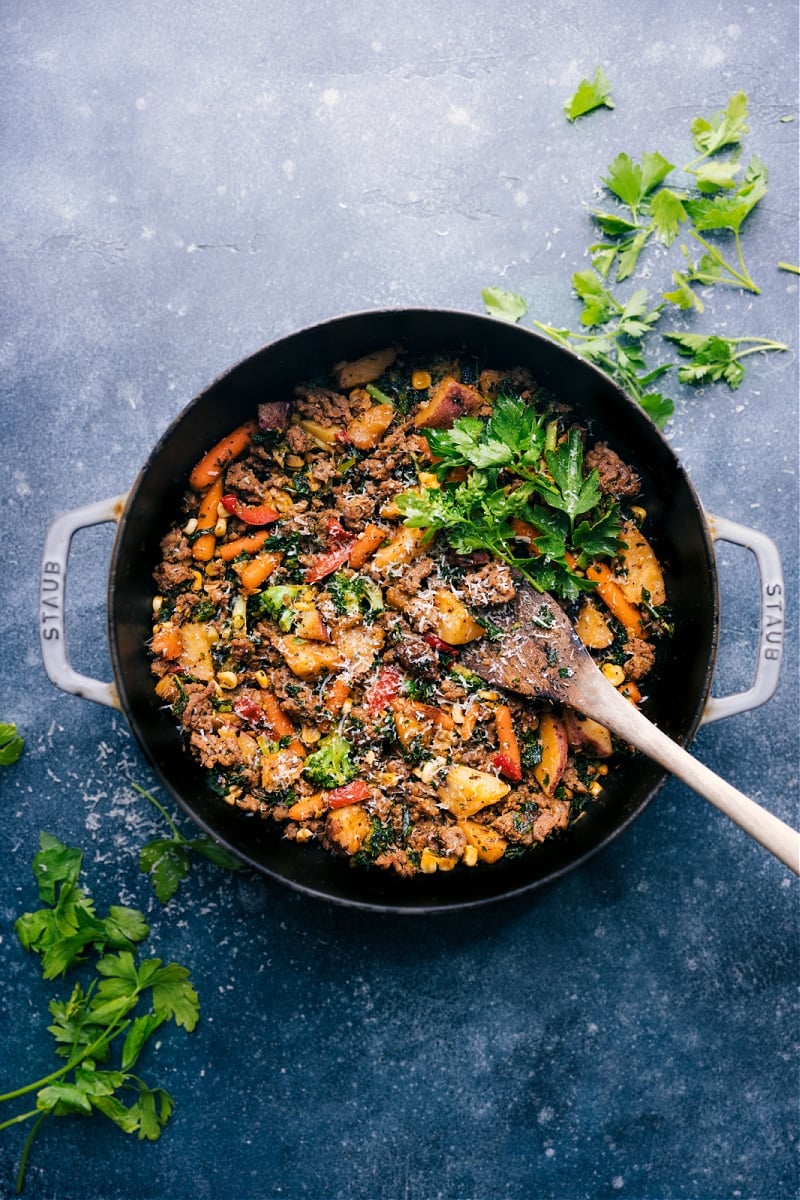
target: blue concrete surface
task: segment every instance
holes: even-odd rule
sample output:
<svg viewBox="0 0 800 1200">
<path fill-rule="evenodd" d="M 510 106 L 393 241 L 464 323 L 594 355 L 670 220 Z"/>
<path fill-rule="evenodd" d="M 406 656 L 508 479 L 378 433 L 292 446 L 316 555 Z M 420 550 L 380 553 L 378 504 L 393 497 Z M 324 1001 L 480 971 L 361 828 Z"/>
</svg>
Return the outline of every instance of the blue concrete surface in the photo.
<svg viewBox="0 0 800 1200">
<path fill-rule="evenodd" d="M 681 166 L 691 157 L 687 124 L 746 90 L 751 108 L 745 154 L 758 153 L 770 170 L 769 194 L 745 225 L 745 255 L 762 294 L 707 288 L 703 315 L 671 317 L 679 328 L 776 337 L 790 353 L 751 359 L 741 388 L 668 386 L 677 408 L 667 432 L 709 510 L 765 531 L 780 547 L 787 576 L 787 651 L 779 690 L 766 706 L 701 730 L 693 746 L 699 758 L 788 821 L 798 823 L 797 499 L 798 279 L 776 263 L 798 261 L 798 29 L 795 3 L 507 3 L 350 0 L 350 4 L 232 1 L 226 5 L 78 0 L 62 5 L 6 0 L 0 11 L 0 223 L 4 660 L 0 720 L 15 721 L 27 741 L 23 759 L 0 775 L 0 1093 L 53 1069 L 46 1004 L 65 984 L 45 982 L 14 936 L 13 920 L 37 902 L 30 867 L 40 828 L 84 849 L 88 883 L 102 904 L 123 900 L 146 910 L 153 931 L 147 952 L 191 966 L 203 1009 L 195 1033 L 166 1032 L 141 1069 L 175 1096 L 176 1112 L 158 1143 L 137 1142 L 99 1119 L 50 1121 L 31 1156 L 25 1195 L 32 1200 L 570 1200 L 787 1200 L 798 1196 L 798 889 L 792 875 L 702 800 L 674 781 L 611 847 L 546 891 L 458 916 L 402 919 L 324 906 L 256 876 L 197 865 L 175 901 L 162 909 L 136 865 L 140 845 L 164 827 L 131 785 L 157 785 L 122 716 L 54 689 L 41 669 L 37 625 L 39 559 L 46 527 L 61 512 L 125 491 L 161 431 L 207 381 L 273 337 L 344 311 L 394 303 L 481 309 L 481 287 L 498 285 L 524 294 L 535 319 L 574 326 L 580 312 L 569 285 L 595 235 L 586 211 L 614 155 L 659 150 Z M 103 614 L 112 530 L 102 526 L 74 539 L 68 595 L 70 653 L 84 673 L 109 678 Z M 748 685 L 758 624 L 753 566 L 743 550 L 719 547 L 724 627 L 716 691 Z M 567 125 L 561 104 L 599 63 L 608 73 L 616 106 Z M 10 1196 L 25 1130 L 0 1131 L 0 1196 Z M 639 281 L 658 293 L 666 251 L 655 251 Z"/>
</svg>

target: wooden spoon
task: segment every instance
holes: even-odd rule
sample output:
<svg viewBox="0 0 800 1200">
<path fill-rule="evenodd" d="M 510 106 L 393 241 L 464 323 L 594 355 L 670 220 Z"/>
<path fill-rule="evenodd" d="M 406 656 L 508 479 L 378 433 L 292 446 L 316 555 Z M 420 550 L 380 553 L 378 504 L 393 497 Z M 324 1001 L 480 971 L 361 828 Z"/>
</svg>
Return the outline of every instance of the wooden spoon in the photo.
<svg viewBox="0 0 800 1200">
<path fill-rule="evenodd" d="M 467 668 L 494 685 L 525 695 L 562 703 L 599 722 L 657 762 L 713 804 L 796 873 L 800 875 L 800 834 L 711 771 L 655 726 L 607 680 L 576 635 L 564 610 L 550 594 L 537 592 L 527 584 L 519 584 L 515 600 L 491 611 L 491 619 L 503 632 L 498 641 L 480 640 L 462 648 L 459 659 Z"/>
</svg>

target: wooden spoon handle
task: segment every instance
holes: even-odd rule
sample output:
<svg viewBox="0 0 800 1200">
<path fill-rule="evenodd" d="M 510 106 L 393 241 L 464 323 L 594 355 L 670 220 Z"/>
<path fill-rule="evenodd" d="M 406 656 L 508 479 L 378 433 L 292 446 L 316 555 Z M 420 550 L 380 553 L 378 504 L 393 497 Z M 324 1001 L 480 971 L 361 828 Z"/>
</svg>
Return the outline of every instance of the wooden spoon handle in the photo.
<svg viewBox="0 0 800 1200">
<path fill-rule="evenodd" d="M 651 722 L 616 690 L 599 672 L 592 672 L 591 677 L 581 679 L 581 699 L 587 705 L 581 709 L 666 768 L 700 795 L 707 799 L 794 872 L 800 876 L 800 834 L 778 818 L 724 780 L 678 745 Z"/>
</svg>

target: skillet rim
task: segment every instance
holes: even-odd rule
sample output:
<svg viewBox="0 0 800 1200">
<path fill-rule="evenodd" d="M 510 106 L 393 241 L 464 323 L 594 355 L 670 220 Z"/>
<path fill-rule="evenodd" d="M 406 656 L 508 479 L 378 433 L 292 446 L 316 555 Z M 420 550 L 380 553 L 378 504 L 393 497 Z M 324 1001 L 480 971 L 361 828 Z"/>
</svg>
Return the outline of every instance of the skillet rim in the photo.
<svg viewBox="0 0 800 1200">
<path fill-rule="evenodd" d="M 493 871 L 500 887 L 476 889 L 476 895 L 448 896 L 449 888 L 434 889 L 427 899 L 415 900 L 414 880 L 393 881 L 395 887 L 377 886 L 378 895 L 362 894 L 362 889 L 336 888 L 287 873 L 291 850 L 300 850 L 305 857 L 313 848 L 285 843 L 279 856 L 280 870 L 255 855 L 251 838 L 235 840 L 219 830 L 229 809 L 219 804 L 209 819 L 169 776 L 140 718 L 139 705 L 128 686 L 125 657 L 120 642 L 123 615 L 120 583 L 131 531 L 146 506 L 148 482 L 194 413 L 232 385 L 240 374 L 305 342 L 328 342 L 342 331 L 363 331 L 362 345 L 376 344 L 366 327 L 387 322 L 401 325 L 432 321 L 463 327 L 462 341 L 473 347 L 480 331 L 493 331 L 491 340 L 507 340 L 532 348 L 526 358 L 548 358 L 593 381 L 599 394 L 611 395 L 635 426 L 637 437 L 649 439 L 669 466 L 693 515 L 708 583 L 705 611 L 710 632 L 706 645 L 697 700 L 686 715 L 677 740 L 686 746 L 699 726 L 710 689 L 719 641 L 719 591 L 712 537 L 706 515 L 692 483 L 673 448 L 648 415 L 605 372 L 538 332 L 486 315 L 456 309 L 419 306 L 361 309 L 327 318 L 275 338 L 226 368 L 185 404 L 168 425 L 145 460 L 127 494 L 111 554 L 108 582 L 107 627 L 112 669 L 122 712 L 159 780 L 181 809 L 206 833 L 260 873 L 312 898 L 364 911 L 425 915 L 468 910 L 520 896 L 555 882 L 609 845 L 639 816 L 670 776 L 655 764 L 645 762 L 645 774 L 652 776 L 645 794 L 595 840 L 579 847 L 576 855 L 559 856 L 545 874 L 526 878 L 524 872 L 511 870 L 509 886 L 502 887 L 503 875 L 493 867 L 479 867 L 484 879 Z M 231 417 L 222 417 L 221 433 L 232 426 Z M 395 898 L 396 882 L 402 882 L 402 900 Z M 239 813 L 238 828 L 246 830 L 246 817 Z M 610 440 L 619 440 L 613 424 Z M 569 832 L 553 842 L 567 842 Z M 433 340 L 444 343 L 449 339 L 436 336 Z M 552 391 L 557 390 L 545 379 L 544 384 Z M 202 438 L 207 446 L 213 433 Z M 541 379 L 541 367 L 532 368 Z M 533 858 L 533 852 L 515 861 Z M 194 461 L 195 448 L 186 462 Z M 184 471 L 180 487 L 186 487 Z M 161 526 L 156 543 L 165 530 Z M 337 358 L 328 356 L 326 365 Z"/>
</svg>

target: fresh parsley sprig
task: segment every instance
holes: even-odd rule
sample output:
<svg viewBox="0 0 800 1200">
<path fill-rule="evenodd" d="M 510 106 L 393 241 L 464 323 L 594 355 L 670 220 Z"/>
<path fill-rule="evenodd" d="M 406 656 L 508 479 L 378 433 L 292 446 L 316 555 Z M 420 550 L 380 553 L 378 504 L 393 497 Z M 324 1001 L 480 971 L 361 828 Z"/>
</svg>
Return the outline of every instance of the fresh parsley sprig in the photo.
<svg viewBox="0 0 800 1200">
<path fill-rule="evenodd" d="M 140 870 L 149 875 L 155 894 L 161 903 L 165 904 L 172 899 L 189 873 L 191 864 L 191 855 L 196 854 L 225 869 L 238 870 L 242 867 L 242 862 L 211 838 L 202 834 L 190 839 L 183 835 L 166 809 L 153 794 L 133 781 L 130 785 L 155 807 L 169 827 L 172 836 L 155 838 L 146 843 L 140 850 L 139 861 Z"/>
<path fill-rule="evenodd" d="M 473 417 L 459 418 L 450 429 L 424 430 L 434 457 L 440 486 L 402 493 L 396 500 L 407 526 L 444 534 L 456 553 L 466 554 L 483 549 L 512 566 L 539 589 L 555 591 L 569 601 L 591 586 L 576 570 L 587 554 L 612 554 L 616 551 L 620 517 L 615 505 L 607 503 L 600 492 L 597 471 L 584 471 L 582 436 L 574 427 L 559 439 L 557 423 L 519 397 L 501 394 L 496 398 L 491 416 L 485 420 Z M 514 550 L 520 522 L 533 531 L 533 554 L 519 557 Z M 451 479 L 466 468 L 466 478 Z"/>
<path fill-rule="evenodd" d="M 784 344 L 770 339 L 758 337 L 728 337 L 713 335 L 667 333 L 666 337 L 677 346 L 679 354 L 691 360 L 678 367 L 678 378 L 682 383 L 695 384 L 724 380 L 732 390 L 738 388 L 744 376 L 744 367 L 741 360 L 750 354 L 774 351 L 785 351 L 789 348 Z"/>
<path fill-rule="evenodd" d="M 643 287 L 635 289 L 627 300 L 620 299 L 607 284 L 613 267 L 617 284 L 632 276 L 647 245 L 655 239 L 669 249 L 683 231 L 703 252 L 697 261 L 686 239 L 679 244 L 685 268 L 672 270 L 672 286 L 662 293 L 662 301 L 681 310 L 703 312 L 705 305 L 695 286 L 729 285 L 758 295 L 760 290 L 745 264 L 741 240 L 743 224 L 767 193 L 767 169 L 757 156 L 752 157 L 740 181 L 742 139 L 748 131 L 748 104 L 745 92 L 736 92 L 722 112 L 693 118 L 690 128 L 696 156 L 681 169 L 691 183 L 685 187 L 665 186 L 675 166 L 657 151 L 643 154 L 639 163 L 621 152 L 608 167 L 602 183 L 620 207 L 615 210 L 593 208 L 588 211 L 607 239 L 588 247 L 594 270 L 574 272 L 572 286 L 583 305 L 578 331 L 533 320 L 533 326 L 605 371 L 663 427 L 674 411 L 673 402 L 653 385 L 675 366 L 671 362 L 648 367 L 643 346 L 664 313 L 664 303 L 651 304 Z M 787 350 L 784 344 L 767 338 L 704 336 L 693 346 L 692 335 L 665 334 L 691 362 L 678 365 L 677 377 L 684 384 L 723 381 L 733 388 L 740 385 L 744 370 L 742 359 L 753 352 Z M 524 298 L 499 288 L 485 288 L 482 294 L 487 313 L 515 324 L 528 312 Z M 735 253 L 729 262 L 718 239 L 732 235 Z M 798 270 L 783 261 L 779 269 Z"/>
<path fill-rule="evenodd" d="M 83 852 L 44 832 L 32 866 L 43 908 L 22 915 L 14 925 L 22 947 L 40 956 L 43 978 L 52 979 L 74 967 L 87 966 L 87 956 L 95 954 L 94 974 L 87 984 L 76 982 L 66 1000 L 54 999 L 48 1004 L 56 1055 L 67 1061 L 42 1078 L 0 1094 L 0 1105 L 36 1094 L 35 1106 L 0 1122 L 0 1131 L 34 1120 L 21 1155 L 17 1178 L 17 1192 L 21 1192 L 31 1146 L 45 1118 L 101 1113 L 127 1133 L 151 1140 L 158 1139 L 173 1109 L 173 1100 L 163 1088 L 150 1086 L 132 1071 L 154 1032 L 169 1020 L 191 1033 L 199 1018 L 199 1001 L 186 968 L 154 957 L 136 963 L 135 948 L 150 932 L 142 912 L 122 906 L 111 906 L 106 917 L 99 917 L 90 894 L 79 884 Z M 113 1054 L 118 1058 L 117 1066 L 109 1065 Z"/>
</svg>

